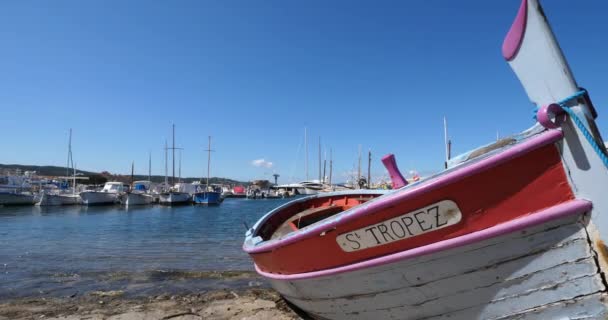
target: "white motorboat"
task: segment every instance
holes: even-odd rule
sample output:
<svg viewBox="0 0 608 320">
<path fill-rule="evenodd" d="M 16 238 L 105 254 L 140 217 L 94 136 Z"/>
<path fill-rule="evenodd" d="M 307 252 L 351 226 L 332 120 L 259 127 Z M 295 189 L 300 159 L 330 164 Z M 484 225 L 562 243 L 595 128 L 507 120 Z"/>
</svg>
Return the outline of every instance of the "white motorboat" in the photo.
<svg viewBox="0 0 608 320">
<path fill-rule="evenodd" d="M 159 194 L 159 203 L 162 205 L 177 205 L 186 204 L 190 203 L 191 199 L 191 195 L 189 193 L 183 192 L 173 191 L 169 191 L 171 192 L 167 192 Z"/>
<path fill-rule="evenodd" d="M 148 180 L 144 181 L 137 181 L 133 182 L 133 186 L 132 190 L 124 194 L 120 198 L 120 202 L 127 206 L 139 205 L 143 205 L 155 203 L 158 195 L 151 193 L 152 187 L 152 182 Z"/>
<path fill-rule="evenodd" d="M 42 206 L 49 206 L 72 205 L 81 204 L 81 198 L 79 194 L 75 194 L 63 193 L 65 194 L 57 193 L 52 193 L 42 192 L 39 200 L 35 205 Z"/>
<path fill-rule="evenodd" d="M 313 195 L 317 194 L 325 188 L 324 184 L 317 181 L 302 181 L 304 182 L 300 182 L 298 188 L 297 186 L 297 190 L 299 194 L 309 195 Z"/>
<path fill-rule="evenodd" d="M 147 193 L 130 192 L 125 194 L 124 194 L 121 201 L 124 205 L 128 206 L 139 205 L 143 205 L 150 204 L 155 202 L 155 196 Z"/>
<path fill-rule="evenodd" d="M 96 205 L 113 204 L 119 201 L 118 196 L 129 189 L 129 186 L 120 182 L 106 182 L 102 190 L 100 191 L 86 191 L 79 193 L 82 200 L 82 204 L 87 205 Z"/>
</svg>

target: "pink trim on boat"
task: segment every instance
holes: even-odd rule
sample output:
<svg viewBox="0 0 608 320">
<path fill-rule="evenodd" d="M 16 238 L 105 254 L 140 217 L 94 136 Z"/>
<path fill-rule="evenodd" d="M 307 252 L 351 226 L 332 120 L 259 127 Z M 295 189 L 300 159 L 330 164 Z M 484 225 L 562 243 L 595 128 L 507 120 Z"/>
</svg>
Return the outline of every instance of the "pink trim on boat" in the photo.
<svg viewBox="0 0 608 320">
<path fill-rule="evenodd" d="M 497 225 L 483 230 L 416 248 L 361 262 L 345 266 L 313 272 L 285 275 L 264 272 L 255 266 L 257 272 L 261 275 L 268 278 L 279 280 L 292 280 L 307 279 L 334 275 L 378 266 L 418 257 L 474 243 L 521 230 L 541 224 L 556 219 L 575 214 L 581 214 L 588 212 L 592 209 L 592 203 L 585 200 L 572 200 L 520 218 Z"/>
<path fill-rule="evenodd" d="M 331 220 L 326 223 L 322 223 L 313 227 L 303 229 L 285 238 L 262 243 L 253 247 L 243 244 L 243 250 L 248 253 L 257 253 L 270 251 L 283 246 L 300 241 L 306 238 L 316 236 L 343 223 L 357 219 L 377 210 L 382 210 L 394 205 L 395 201 L 406 201 L 425 193 L 434 191 L 457 181 L 476 174 L 506 162 L 512 159 L 557 141 L 563 137 L 562 131 L 558 130 L 549 130 L 530 138 L 519 144 L 512 146 L 506 150 L 484 159 L 480 160 L 445 173 L 445 174 L 434 179 L 422 182 L 409 188 L 403 189 L 371 201 L 367 204 L 352 209 L 336 216 Z"/>
<path fill-rule="evenodd" d="M 381 160 L 388 172 L 391 180 L 393 189 L 398 189 L 408 184 L 407 180 L 403 176 L 398 168 L 394 154 L 386 154 Z"/>
<path fill-rule="evenodd" d="M 524 36 L 526 27 L 527 19 L 527 0 L 522 0 L 522 2 L 517 15 L 511 27 L 504 40 L 502 48 L 502 53 L 504 58 L 508 61 L 512 60 L 517 53 L 523 41 Z"/>
<path fill-rule="evenodd" d="M 559 128 L 566 118 L 565 113 L 560 105 L 554 103 L 548 105 L 542 106 L 537 112 L 537 121 L 544 127 L 548 129 L 554 129 Z"/>
</svg>

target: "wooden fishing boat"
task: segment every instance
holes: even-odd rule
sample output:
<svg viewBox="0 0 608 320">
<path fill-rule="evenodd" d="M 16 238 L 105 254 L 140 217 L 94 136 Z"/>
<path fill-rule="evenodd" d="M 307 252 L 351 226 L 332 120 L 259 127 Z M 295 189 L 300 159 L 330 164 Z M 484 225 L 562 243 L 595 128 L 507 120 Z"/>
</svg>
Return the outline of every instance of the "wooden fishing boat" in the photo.
<svg viewBox="0 0 608 320">
<path fill-rule="evenodd" d="M 530 99 L 539 106 L 536 125 L 520 134 L 470 152 L 454 161 L 441 173 L 381 195 L 353 191 L 298 199 L 269 212 L 247 231 L 243 248 L 253 259 L 256 269 L 278 292 L 299 309 L 319 319 L 605 319 L 608 315 L 605 274 L 608 264 L 608 198 L 604 195 L 608 187 L 608 157 L 594 120 L 597 114 L 587 93 L 578 87 L 537 0 L 523 0 L 515 20 L 503 44 L 503 55 L 518 77 Z M 388 168 L 392 178 L 399 179 L 397 168 Z"/>
</svg>

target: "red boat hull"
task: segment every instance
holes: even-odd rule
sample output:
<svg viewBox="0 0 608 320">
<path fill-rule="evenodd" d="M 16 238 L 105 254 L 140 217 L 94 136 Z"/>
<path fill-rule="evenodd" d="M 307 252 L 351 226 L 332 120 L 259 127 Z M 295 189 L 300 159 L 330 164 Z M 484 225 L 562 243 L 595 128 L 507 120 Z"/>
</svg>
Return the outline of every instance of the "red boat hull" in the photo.
<svg viewBox="0 0 608 320">
<path fill-rule="evenodd" d="M 321 234 L 312 234 L 297 241 L 279 241 L 277 245 L 265 248 L 245 248 L 253 258 L 259 270 L 276 274 L 293 274 L 310 272 L 343 266 L 385 255 L 414 248 L 476 232 L 538 211 L 575 198 L 568 182 L 559 152 L 553 142 L 542 146 L 530 149 L 509 160 L 489 167 L 476 173 L 456 179 L 436 188 L 427 188 L 426 192 L 417 193 L 415 197 L 407 197 L 406 193 L 413 193 L 434 181 L 424 181 L 410 190 L 406 189 L 384 196 L 382 200 L 390 204 L 375 209 L 370 206 L 368 211 L 355 219 L 345 219 Z M 347 252 L 336 241 L 336 236 L 385 221 L 444 200 L 451 200 L 457 204 L 462 214 L 461 220 L 456 224 L 405 239 L 384 244 L 362 250 Z M 302 207 L 288 207 L 273 215 L 265 225 L 266 237 L 276 227 L 294 214 L 293 210 L 301 210 Z M 336 200 L 319 198 L 309 203 L 316 208 L 328 206 Z M 378 234 L 385 237 L 390 235 Z"/>
</svg>

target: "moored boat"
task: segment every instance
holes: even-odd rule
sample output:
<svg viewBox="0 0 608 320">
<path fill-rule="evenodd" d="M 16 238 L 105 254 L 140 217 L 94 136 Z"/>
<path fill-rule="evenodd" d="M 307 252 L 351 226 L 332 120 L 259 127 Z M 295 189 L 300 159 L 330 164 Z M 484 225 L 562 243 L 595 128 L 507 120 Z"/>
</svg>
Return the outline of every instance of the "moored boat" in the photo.
<svg viewBox="0 0 608 320">
<path fill-rule="evenodd" d="M 35 195 L 31 193 L 27 192 L 0 192 L 0 205 L 32 205 L 36 202 Z"/>
<path fill-rule="evenodd" d="M 83 205 L 105 205 L 114 204 L 119 202 L 119 195 L 129 190 L 129 186 L 120 182 L 106 182 L 102 190 L 100 191 L 84 191 L 80 193 Z"/>
<path fill-rule="evenodd" d="M 296 187 L 297 191 L 299 194 L 308 195 L 313 195 L 318 193 L 322 191 L 326 186 L 322 183 L 318 181 L 304 181 L 297 184 L 300 185 Z"/>
<path fill-rule="evenodd" d="M 167 184 L 167 166 L 168 162 L 167 157 L 167 152 L 170 148 L 172 151 L 172 159 L 173 163 L 172 170 L 173 174 L 171 179 L 173 186 L 169 190 L 165 190 L 159 194 L 159 204 L 168 206 L 189 204 L 191 201 L 191 196 L 195 189 L 193 185 L 189 183 L 176 183 L 175 174 L 175 150 L 181 150 L 181 148 L 175 148 L 175 126 L 173 123 L 172 128 L 172 147 L 168 148 L 165 141 L 165 187 Z M 181 171 L 181 155 L 180 157 L 180 173 Z"/>
<path fill-rule="evenodd" d="M 352 206 L 343 205 L 355 191 L 331 194 L 295 200 L 266 214 L 246 234 L 244 249 L 253 259 L 256 268 L 284 298 L 316 319 L 603 319 L 608 316 L 606 274 L 608 263 L 608 199 L 604 196 L 608 187 L 608 157 L 594 119 L 598 116 L 587 93 L 578 87 L 537 0 L 523 0 L 514 23 L 504 42 L 503 55 L 521 82 L 530 99 L 539 106 L 536 125 L 520 134 L 474 150 L 452 162 L 445 171 Z M 403 177 L 389 167 L 394 184 Z"/>
<path fill-rule="evenodd" d="M 236 186 L 232 188 L 232 190 L 231 195 L 228 197 L 237 198 L 244 198 L 247 196 L 246 189 L 244 186 Z"/>
<path fill-rule="evenodd" d="M 206 184 L 203 188 L 203 190 L 199 190 L 192 194 L 192 198 L 193 202 L 197 204 L 210 205 L 220 205 L 224 199 L 222 196 L 222 190 L 221 186 L 214 186 L 210 185 L 210 173 L 211 147 L 211 136 L 209 136 L 208 143 L 208 148 L 206 151 L 208 152 L 207 171 L 207 175 Z"/>
<path fill-rule="evenodd" d="M 31 187 L 29 176 L 23 175 L 21 175 L 19 171 L 17 175 L 0 176 L 0 205 L 33 205 L 37 200 L 37 196 L 31 192 L 32 185 Z"/>
<path fill-rule="evenodd" d="M 124 194 L 123 198 L 121 201 L 125 206 L 142 205 L 151 204 L 155 202 L 155 196 L 147 193 L 130 192 L 125 194 Z"/>
<path fill-rule="evenodd" d="M 36 203 L 37 206 L 51 206 L 72 205 L 81 204 L 81 197 L 76 191 L 77 187 L 76 182 L 76 171 L 72 156 L 72 147 L 71 143 L 72 139 L 72 128 L 69 131 L 69 139 L 67 156 L 66 175 L 63 179 L 63 182 L 57 185 L 53 185 L 53 187 L 60 187 L 57 189 L 45 190 L 41 190 L 39 199 Z M 68 179 L 71 173 L 72 186 L 70 190 Z"/>
<path fill-rule="evenodd" d="M 39 200 L 35 205 L 42 206 L 54 206 L 69 205 L 73 205 L 80 204 L 82 200 L 79 194 L 59 193 L 54 193 L 42 192 Z"/>
<path fill-rule="evenodd" d="M 134 181 L 130 190 L 120 196 L 120 202 L 126 206 L 143 205 L 150 204 L 156 202 L 158 195 L 152 194 L 153 185 L 151 181 L 147 180 L 140 181 Z"/>
<path fill-rule="evenodd" d="M 159 194 L 159 204 L 164 205 L 182 205 L 189 204 L 191 200 L 191 196 L 190 194 L 185 192 L 169 191 L 170 192 L 166 192 Z"/>
<path fill-rule="evenodd" d="M 198 192 L 194 194 L 193 193 L 192 199 L 193 197 L 193 202 L 197 204 L 212 205 L 218 205 L 223 201 L 222 194 L 221 192 L 217 191 L 201 191 L 203 192 Z"/>
</svg>

